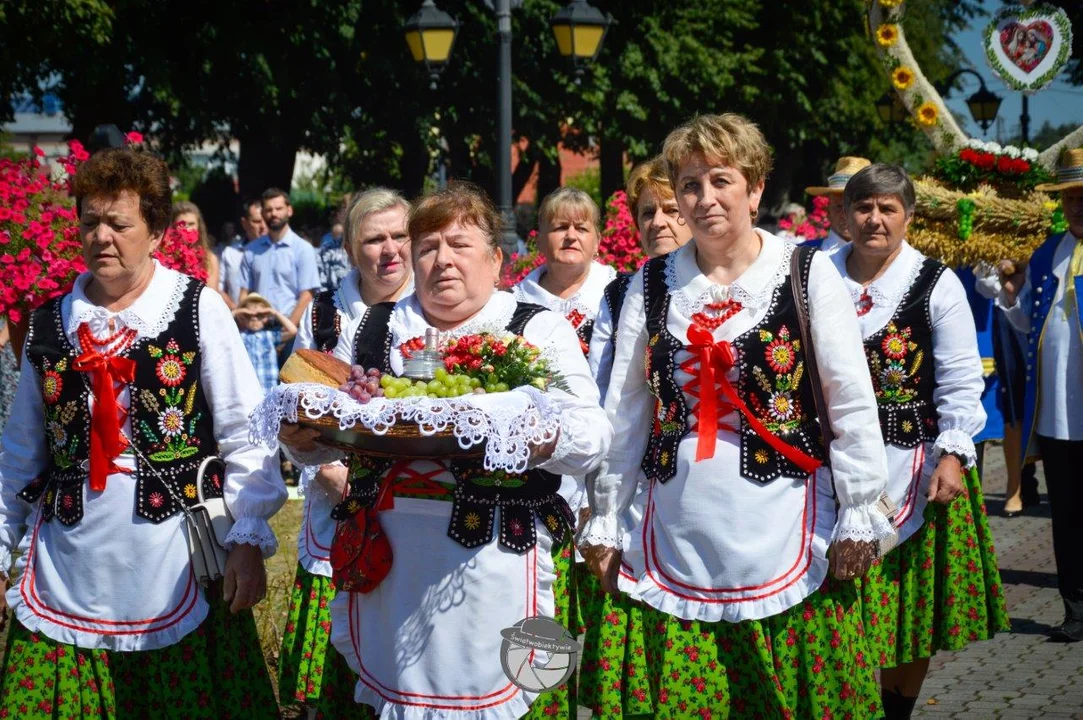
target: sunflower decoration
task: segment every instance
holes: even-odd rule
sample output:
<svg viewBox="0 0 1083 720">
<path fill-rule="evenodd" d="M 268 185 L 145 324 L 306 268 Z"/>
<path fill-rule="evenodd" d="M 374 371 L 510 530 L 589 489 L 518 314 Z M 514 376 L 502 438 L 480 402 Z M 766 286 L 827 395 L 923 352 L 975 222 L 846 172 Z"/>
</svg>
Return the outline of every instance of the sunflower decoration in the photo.
<svg viewBox="0 0 1083 720">
<path fill-rule="evenodd" d="M 917 108 L 915 115 L 918 123 L 923 126 L 930 127 L 934 125 L 938 122 L 939 110 L 932 102 L 926 101 Z"/>
<path fill-rule="evenodd" d="M 892 72 L 892 82 L 894 87 L 900 91 L 904 91 L 911 87 L 915 78 L 914 72 L 906 66 L 900 66 Z"/>
<path fill-rule="evenodd" d="M 877 42 L 883 47 L 891 47 L 897 42 L 899 35 L 898 25 L 891 23 L 884 23 L 879 26 L 876 31 Z"/>
</svg>

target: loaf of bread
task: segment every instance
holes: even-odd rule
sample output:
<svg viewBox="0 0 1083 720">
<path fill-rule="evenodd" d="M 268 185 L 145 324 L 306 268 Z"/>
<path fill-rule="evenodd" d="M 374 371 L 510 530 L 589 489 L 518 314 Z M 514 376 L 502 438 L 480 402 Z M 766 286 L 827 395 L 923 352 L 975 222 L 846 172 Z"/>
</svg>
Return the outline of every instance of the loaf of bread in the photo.
<svg viewBox="0 0 1083 720">
<path fill-rule="evenodd" d="M 279 375 L 279 380 L 284 383 L 317 383 L 337 388 L 344 384 L 349 376 L 350 366 L 334 357 L 325 353 L 309 349 L 301 349 L 291 355 L 281 369 Z"/>
</svg>

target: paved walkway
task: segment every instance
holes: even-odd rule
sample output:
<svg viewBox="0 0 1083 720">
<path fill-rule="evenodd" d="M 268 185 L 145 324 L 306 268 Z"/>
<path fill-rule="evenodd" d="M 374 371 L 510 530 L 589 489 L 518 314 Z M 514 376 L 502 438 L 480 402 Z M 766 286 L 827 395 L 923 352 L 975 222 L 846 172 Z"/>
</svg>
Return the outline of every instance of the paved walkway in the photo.
<svg viewBox="0 0 1083 720">
<path fill-rule="evenodd" d="M 957 653 L 939 653 L 933 660 L 915 717 L 932 718 L 1007 718 L 1023 720 L 1033 718 L 1083 718 L 1083 643 L 1069 644 L 1049 642 L 1044 631 L 1063 620 L 1063 607 L 1056 587 L 1048 504 L 1031 510 L 1029 514 L 1012 519 L 1001 518 L 1006 478 L 1000 447 L 988 447 L 984 486 L 1013 633 L 1000 635 L 986 642 L 974 644 Z M 1045 486 L 1039 463 L 1040 490 L 1045 501 Z"/>
</svg>

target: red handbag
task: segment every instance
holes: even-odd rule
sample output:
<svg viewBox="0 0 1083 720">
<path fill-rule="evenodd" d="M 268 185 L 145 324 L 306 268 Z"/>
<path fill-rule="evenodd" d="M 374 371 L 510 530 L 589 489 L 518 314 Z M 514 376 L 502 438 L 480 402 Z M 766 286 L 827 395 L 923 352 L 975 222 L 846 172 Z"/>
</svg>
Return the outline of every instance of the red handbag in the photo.
<svg viewBox="0 0 1083 720">
<path fill-rule="evenodd" d="M 377 508 L 367 507 L 338 523 L 330 552 L 330 561 L 332 568 L 332 581 L 337 591 L 367 593 L 376 588 L 390 572 L 393 558 L 391 544 L 380 523 Z"/>
</svg>

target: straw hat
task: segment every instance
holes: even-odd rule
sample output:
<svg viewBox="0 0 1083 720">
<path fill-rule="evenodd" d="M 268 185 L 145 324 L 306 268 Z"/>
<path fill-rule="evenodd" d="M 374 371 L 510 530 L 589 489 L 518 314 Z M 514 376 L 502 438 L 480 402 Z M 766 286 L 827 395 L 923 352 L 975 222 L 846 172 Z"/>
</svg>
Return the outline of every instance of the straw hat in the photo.
<svg viewBox="0 0 1083 720">
<path fill-rule="evenodd" d="M 1060 191 L 1076 187 L 1083 187 L 1083 147 L 1064 151 L 1061 157 L 1056 173 L 1056 182 L 1037 185 L 1035 190 L 1048 192 Z"/>
<path fill-rule="evenodd" d="M 809 195 L 816 196 L 832 194 L 842 194 L 850 177 L 871 164 L 869 160 L 861 157 L 843 156 L 837 161 L 834 174 L 827 178 L 827 186 L 817 186 L 807 187 L 806 191 Z"/>
<path fill-rule="evenodd" d="M 269 301 L 258 293 L 252 292 L 247 295 L 240 303 L 240 307 L 265 307 L 269 309 L 272 307 Z"/>
</svg>

